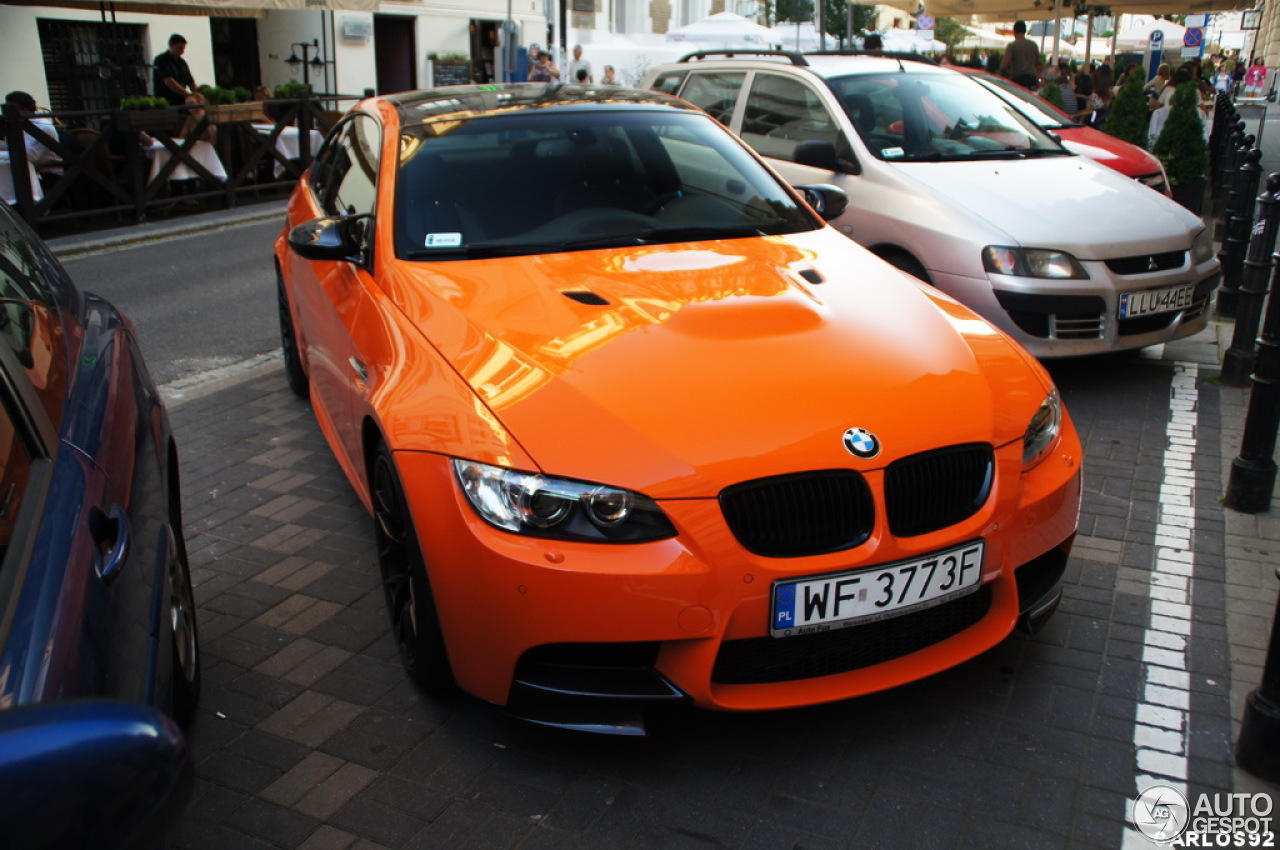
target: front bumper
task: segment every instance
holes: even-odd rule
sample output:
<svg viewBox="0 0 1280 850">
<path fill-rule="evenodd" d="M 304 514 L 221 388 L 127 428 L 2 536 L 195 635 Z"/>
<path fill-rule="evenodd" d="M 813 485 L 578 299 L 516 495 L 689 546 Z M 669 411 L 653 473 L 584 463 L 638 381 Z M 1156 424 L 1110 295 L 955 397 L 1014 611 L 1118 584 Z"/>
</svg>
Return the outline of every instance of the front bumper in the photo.
<svg viewBox="0 0 1280 850">
<path fill-rule="evenodd" d="M 893 687 L 941 671 L 978 655 L 1006 638 L 1024 613 L 1044 600 L 1019 597 L 1046 582 L 1019 580 L 1024 565 L 1050 563 L 1051 586 L 1060 575 L 1076 528 L 1080 495 L 1080 444 L 1069 426 L 1056 453 L 1024 475 L 1019 443 L 996 452 L 996 482 L 985 505 L 973 516 L 949 528 L 907 539 L 891 538 L 881 520 L 868 541 L 848 551 L 800 558 L 771 558 L 751 554 L 732 536 L 716 499 L 690 499 L 660 502 L 679 532 L 674 539 L 634 545 L 581 544 L 525 537 L 496 530 L 479 518 L 456 487 L 447 457 L 405 451 L 396 455 L 424 551 L 452 669 L 463 690 L 548 723 L 547 706 L 593 706 L 566 724 L 584 728 L 615 725 L 609 705 L 682 702 L 722 710 L 778 709 L 834 701 Z M 788 638 L 768 637 L 769 609 L 773 581 L 887 564 L 938 550 L 979 537 L 987 542 L 981 590 L 926 610 L 874 623 Z M 881 483 L 867 476 L 878 499 Z"/>
<path fill-rule="evenodd" d="M 1151 271 L 1124 269 L 1119 274 L 1107 263 L 1096 261 L 1082 262 L 1090 275 L 1090 280 L 1046 280 L 997 275 L 976 279 L 931 272 L 935 283 L 1004 330 L 1039 358 L 1079 356 L 1139 348 L 1183 338 L 1202 331 L 1209 321 L 1211 297 L 1221 282 L 1220 266 L 1215 258 L 1194 267 L 1188 258 L 1178 267 Z M 1191 283 L 1194 287 L 1190 305 L 1181 309 L 1122 320 L 1118 317 L 1121 294 L 1161 289 Z"/>
</svg>

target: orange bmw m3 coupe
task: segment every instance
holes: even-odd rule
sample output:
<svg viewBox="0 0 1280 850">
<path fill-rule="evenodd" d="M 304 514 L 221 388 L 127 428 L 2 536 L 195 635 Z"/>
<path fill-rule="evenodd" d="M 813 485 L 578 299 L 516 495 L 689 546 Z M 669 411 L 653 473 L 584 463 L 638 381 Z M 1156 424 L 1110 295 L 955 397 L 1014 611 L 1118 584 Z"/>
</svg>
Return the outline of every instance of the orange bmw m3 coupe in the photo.
<svg viewBox="0 0 1280 850">
<path fill-rule="evenodd" d="M 453 87 L 367 99 L 337 124 L 293 195 L 275 251 L 282 340 L 289 385 L 309 401 L 344 472 L 370 512 L 391 624 L 411 676 L 427 689 L 453 685 L 535 722 L 601 732 L 641 734 L 647 711 L 676 703 L 723 710 L 777 709 L 845 699 L 916 680 L 974 657 L 1006 638 L 1019 623 L 1032 629 L 1054 609 L 1079 515 L 1081 445 L 1052 380 L 1025 350 L 971 311 L 877 258 L 825 224 L 850 201 L 833 186 L 789 187 L 740 141 L 700 110 L 664 94 L 606 87 L 519 85 Z"/>
</svg>

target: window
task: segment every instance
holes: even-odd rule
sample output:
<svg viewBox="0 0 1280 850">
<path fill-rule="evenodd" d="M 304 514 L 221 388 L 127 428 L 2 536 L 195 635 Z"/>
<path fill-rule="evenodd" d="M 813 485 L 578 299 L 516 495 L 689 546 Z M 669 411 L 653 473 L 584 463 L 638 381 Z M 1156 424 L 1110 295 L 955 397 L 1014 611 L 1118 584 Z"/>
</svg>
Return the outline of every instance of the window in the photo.
<svg viewBox="0 0 1280 850">
<path fill-rule="evenodd" d="M 737 99 L 745 78 L 745 72 L 700 72 L 690 74 L 681 96 L 705 111 L 726 126 L 730 125 Z"/>
<path fill-rule="evenodd" d="M 819 96 L 813 89 L 799 80 L 774 74 L 757 74 L 746 102 L 741 136 L 762 155 L 793 162 L 797 145 L 804 141 L 826 141 L 835 146 L 838 155 L 846 159 L 851 157 L 844 135 Z"/>
<path fill-rule="evenodd" d="M 29 481 L 33 463 L 33 458 L 16 424 L 7 404 L 0 403 L 0 560 L 5 556 L 15 531 L 16 521 Z"/>
<path fill-rule="evenodd" d="M 326 158 L 326 169 L 320 176 L 321 186 L 317 187 L 322 208 L 331 215 L 348 215 L 373 212 L 376 199 L 376 184 L 379 155 L 378 151 L 379 137 L 373 120 L 357 115 L 346 124 L 341 133 L 333 142 L 331 155 Z"/>
<path fill-rule="evenodd" d="M 0 339 L 15 355 L 53 422 L 60 422 L 67 380 L 64 343 L 61 326 L 40 257 L 33 254 L 33 244 L 13 221 L 0 217 Z"/>
</svg>

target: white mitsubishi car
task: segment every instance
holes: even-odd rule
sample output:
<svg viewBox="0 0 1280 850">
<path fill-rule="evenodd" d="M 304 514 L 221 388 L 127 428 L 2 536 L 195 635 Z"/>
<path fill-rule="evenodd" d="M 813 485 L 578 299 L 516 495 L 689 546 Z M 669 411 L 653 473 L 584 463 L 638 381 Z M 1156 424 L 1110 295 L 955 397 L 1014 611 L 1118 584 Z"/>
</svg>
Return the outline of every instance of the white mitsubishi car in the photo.
<svg viewBox="0 0 1280 850">
<path fill-rule="evenodd" d="M 969 305 L 1042 358 L 1075 356 L 1147 346 L 1192 335 L 1206 327 L 1212 294 L 1222 277 L 1205 222 L 1164 196 L 1067 149 L 1003 99 L 962 74 L 924 62 L 886 55 L 762 53 L 707 51 L 652 70 L 643 85 L 690 100 L 732 129 L 793 184 L 833 184 L 847 191 L 850 206 L 832 224 L 878 255 Z"/>
</svg>

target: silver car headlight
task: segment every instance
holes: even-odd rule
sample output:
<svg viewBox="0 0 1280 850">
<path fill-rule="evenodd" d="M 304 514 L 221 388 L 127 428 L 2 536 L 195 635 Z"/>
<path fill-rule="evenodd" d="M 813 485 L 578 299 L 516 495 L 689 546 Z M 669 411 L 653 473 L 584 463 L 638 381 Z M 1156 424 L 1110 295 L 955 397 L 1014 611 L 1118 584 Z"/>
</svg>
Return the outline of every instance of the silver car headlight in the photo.
<svg viewBox="0 0 1280 850">
<path fill-rule="evenodd" d="M 1051 279 L 1088 279 L 1088 274 L 1076 259 L 1068 253 L 1056 250 L 1002 246 L 986 246 L 982 253 L 984 268 L 990 273 L 1014 276 Z"/>
<path fill-rule="evenodd" d="M 1199 264 L 1205 262 L 1215 256 L 1214 245 L 1211 228 L 1205 227 L 1200 230 L 1193 242 L 1193 251 L 1194 263 Z"/>
<path fill-rule="evenodd" d="M 470 504 L 485 521 L 498 528 L 519 534 L 568 540 L 627 543 L 652 541 L 675 536 L 675 529 L 657 504 L 643 495 L 619 488 L 519 471 L 454 458 L 452 464 L 457 479 Z"/>
<path fill-rule="evenodd" d="M 1024 470 L 1032 468 L 1043 460 L 1057 443 L 1061 428 L 1062 418 L 1062 406 L 1059 393 L 1055 387 L 1045 398 L 1032 418 L 1024 434 L 1024 451 L 1023 456 Z"/>
</svg>

